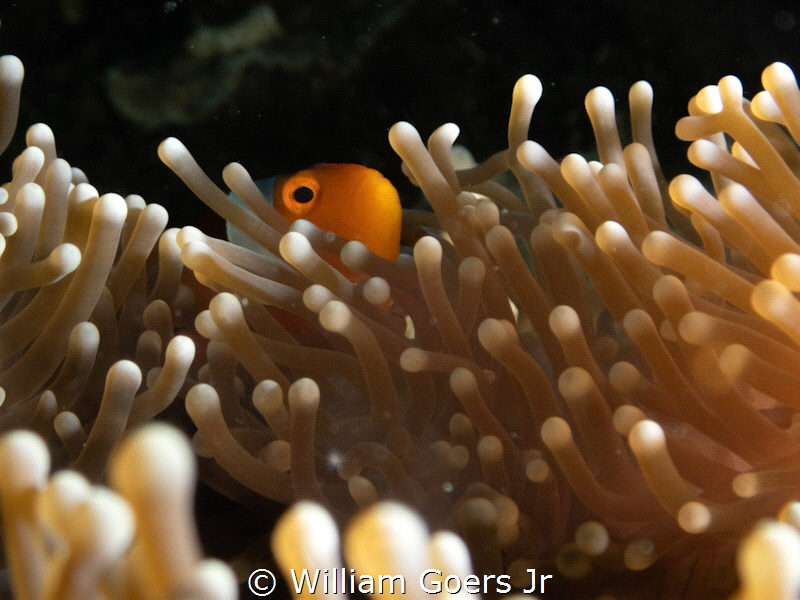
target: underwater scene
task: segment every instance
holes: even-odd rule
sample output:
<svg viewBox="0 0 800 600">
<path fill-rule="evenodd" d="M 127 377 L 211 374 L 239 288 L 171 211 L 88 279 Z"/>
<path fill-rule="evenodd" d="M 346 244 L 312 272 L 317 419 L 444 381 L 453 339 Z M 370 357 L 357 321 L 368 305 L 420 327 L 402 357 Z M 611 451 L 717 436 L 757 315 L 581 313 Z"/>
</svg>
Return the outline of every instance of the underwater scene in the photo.
<svg viewBox="0 0 800 600">
<path fill-rule="evenodd" d="M 462 598 L 787 600 L 800 598 L 800 145 L 800 11 L 793 3 L 535 2 L 210 0 L 30 0 L 0 3 L 0 265 L 0 599 Z"/>
</svg>

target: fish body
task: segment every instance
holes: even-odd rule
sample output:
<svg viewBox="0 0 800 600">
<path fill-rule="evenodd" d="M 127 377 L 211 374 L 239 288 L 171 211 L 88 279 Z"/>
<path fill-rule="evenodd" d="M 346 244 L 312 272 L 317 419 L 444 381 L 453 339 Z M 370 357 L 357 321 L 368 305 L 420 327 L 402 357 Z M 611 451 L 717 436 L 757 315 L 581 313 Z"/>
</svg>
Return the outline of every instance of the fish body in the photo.
<svg viewBox="0 0 800 600">
<path fill-rule="evenodd" d="M 388 260 L 395 261 L 399 256 L 402 209 L 397 190 L 380 172 L 360 165 L 322 163 L 287 176 L 275 177 L 254 181 L 264 197 L 288 222 L 304 219 L 345 239 L 360 241 L 374 253 Z M 328 348 L 328 344 L 316 329 L 299 316 L 271 305 L 269 310 L 288 332 L 308 345 Z M 226 223 L 228 241 L 277 260 L 271 253 L 231 224 Z M 365 275 L 350 271 L 338 257 L 321 251 L 320 256 L 339 270 L 353 282 L 363 279 Z M 244 201 L 231 191 L 230 196 L 233 201 L 250 211 Z"/>
<path fill-rule="evenodd" d="M 288 176 L 282 176 L 256 181 L 257 186 L 265 197 L 288 222 L 304 219 L 325 230 L 330 231 L 343 238 L 363 242 L 374 254 L 393 261 L 399 256 L 402 210 L 398 194 L 393 185 L 379 172 L 361 165 L 321 163 Z M 229 240 L 240 245 L 263 252 L 262 248 L 234 227 L 228 223 L 227 230 Z M 230 197 L 240 205 L 245 204 L 232 192 Z"/>
</svg>

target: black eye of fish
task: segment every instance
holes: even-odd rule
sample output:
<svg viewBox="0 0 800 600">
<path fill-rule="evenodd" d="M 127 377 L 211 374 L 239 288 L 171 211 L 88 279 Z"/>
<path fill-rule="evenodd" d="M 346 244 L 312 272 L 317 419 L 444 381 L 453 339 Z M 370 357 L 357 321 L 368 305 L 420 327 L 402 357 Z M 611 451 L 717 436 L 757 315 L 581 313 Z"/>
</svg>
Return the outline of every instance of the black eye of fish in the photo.
<svg viewBox="0 0 800 600">
<path fill-rule="evenodd" d="M 296 202 L 305 204 L 313 200 L 314 196 L 314 191 L 310 188 L 306 186 L 301 186 L 293 191 L 293 197 Z"/>
</svg>

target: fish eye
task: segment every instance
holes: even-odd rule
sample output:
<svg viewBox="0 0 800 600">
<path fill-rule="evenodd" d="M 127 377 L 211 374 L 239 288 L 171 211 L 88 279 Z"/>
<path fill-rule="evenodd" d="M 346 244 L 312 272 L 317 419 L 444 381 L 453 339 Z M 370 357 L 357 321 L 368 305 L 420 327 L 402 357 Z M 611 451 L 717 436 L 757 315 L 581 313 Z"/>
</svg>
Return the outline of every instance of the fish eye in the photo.
<svg viewBox="0 0 800 600">
<path fill-rule="evenodd" d="M 280 177 L 276 180 L 274 192 L 279 201 L 295 218 L 308 213 L 321 198 L 321 189 L 320 184 L 311 170 L 305 170 L 285 178 Z"/>
<path fill-rule="evenodd" d="M 300 186 L 294 190 L 292 194 L 293 199 L 297 202 L 303 204 L 307 203 L 314 199 L 315 194 L 314 190 L 309 187 L 305 186 Z"/>
</svg>

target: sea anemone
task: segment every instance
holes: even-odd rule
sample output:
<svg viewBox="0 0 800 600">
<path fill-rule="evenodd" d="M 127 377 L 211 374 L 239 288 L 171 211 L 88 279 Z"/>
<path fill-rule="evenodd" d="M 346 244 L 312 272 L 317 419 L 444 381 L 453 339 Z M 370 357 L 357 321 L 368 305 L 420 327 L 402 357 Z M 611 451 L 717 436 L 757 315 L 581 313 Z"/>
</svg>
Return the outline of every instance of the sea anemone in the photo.
<svg viewBox="0 0 800 600">
<path fill-rule="evenodd" d="M 666 184 L 650 133 L 651 86 L 636 82 L 629 95 L 633 142 L 623 147 L 615 122 L 614 99 L 606 88 L 590 90 L 585 103 L 597 139 L 598 162 L 572 153 L 559 163 L 527 136 L 541 84 L 528 74 L 515 85 L 507 147 L 471 170 L 456 172 L 449 156 L 459 128 L 449 123 L 433 132 L 426 147 L 410 123 L 397 123 L 388 135 L 411 180 L 421 188 L 435 212 L 404 211 L 404 242 L 414 250 L 395 264 L 374 256 L 361 244 L 334 238 L 301 221 L 287 229 L 264 203 L 242 165 L 229 164 L 222 178 L 253 210 L 239 208 L 206 176 L 181 143 L 171 137 L 158 148 L 162 160 L 208 205 L 284 261 L 277 263 L 187 228 L 177 236 L 183 260 L 200 281 L 220 292 L 196 324 L 222 356 L 208 359 L 241 363 L 237 382 L 195 388 L 187 395 L 187 409 L 198 428 L 194 446 L 221 465 L 236 482 L 277 500 L 310 500 L 327 507 L 339 521 L 386 498 L 412 505 L 431 527 L 457 530 L 468 545 L 477 575 L 509 574 L 515 586 L 528 585 L 528 567 L 554 573 L 553 589 L 602 590 L 625 597 L 633 585 L 672 597 L 684 592 L 724 595 L 734 587 L 733 543 L 762 518 L 785 513 L 797 497 L 797 368 L 800 364 L 800 277 L 800 180 L 796 174 L 800 161 L 800 93 L 790 68 L 777 62 L 763 72 L 764 91 L 748 102 L 736 77 L 727 77 L 693 97 L 675 132 L 690 145 L 689 161 L 709 172 L 713 194 L 697 178 L 682 174 Z M 263 307 L 269 305 L 293 313 L 315 328 L 316 344 L 298 344 Z M 291 545 L 314 546 L 315 538 L 308 529 L 304 535 L 276 538 L 276 552 L 286 565 L 302 568 Z M 353 285 L 317 255 L 338 252 L 346 266 L 368 278 Z M 507 169 L 515 175 L 520 195 L 492 180 Z"/>
<path fill-rule="evenodd" d="M 203 561 L 193 516 L 197 465 L 187 436 L 164 424 L 149 424 L 121 441 L 125 433 L 165 410 L 182 391 L 196 354 L 193 340 L 174 332 L 194 316 L 192 299 L 180 282 L 182 268 L 178 253 L 169 251 L 177 231 L 163 233 L 167 220 L 166 210 L 137 196 L 99 195 L 82 172 L 56 156 L 53 131 L 39 123 L 27 130 L 27 147 L 15 161 L 11 181 L 0 189 L 0 429 L 6 433 L 0 440 L 0 495 L 2 502 L 4 565 L 15 597 L 33 599 L 81 599 L 99 597 L 165 598 L 188 594 L 197 598 L 236 598 L 237 592 L 234 574 L 222 561 Z M 15 56 L 0 57 L 0 149 L 6 148 L 15 128 L 24 67 Z M 155 266 L 155 244 L 159 245 L 160 268 Z M 115 492 L 96 483 L 112 481 Z"/>
<path fill-rule="evenodd" d="M 2 253 L 0 260 L 0 386 L 4 391 L 4 402 L 0 410 L 3 431 L 17 427 L 31 428 L 46 438 L 56 434 L 62 441 L 59 466 L 70 464 L 94 481 L 103 478 L 106 460 L 126 430 L 162 411 L 178 395 L 194 360 L 195 348 L 190 337 L 174 335 L 182 318 L 192 318 L 191 303 L 181 293 L 180 275 L 182 268 L 175 252 L 169 253 L 169 241 L 175 237 L 175 230 L 163 234 L 168 212 L 158 204 L 146 204 L 140 196 L 99 195 L 83 173 L 56 156 L 54 133 L 44 123 L 29 127 L 26 148 L 15 162 L 11 181 L 1 188 Z M 2 141 L 7 144 L 6 132 L 14 127 L 23 70 L 18 58 L 7 56 L 0 61 L 0 83 L 2 87 Z M 148 274 L 148 259 L 158 243 L 160 268 Z M 84 433 L 84 424 L 93 427 Z"/>
<path fill-rule="evenodd" d="M 585 98 L 600 160 L 570 154 L 559 163 L 527 136 L 542 88 L 535 76 L 523 76 L 514 89 L 507 148 L 471 169 L 456 172 L 450 157 L 459 129 L 450 123 L 433 132 L 426 147 L 410 123 L 397 123 L 388 139 L 435 212 L 404 211 L 404 243 L 413 250 L 394 263 L 300 220 L 290 226 L 267 204 L 241 164 L 226 166 L 222 178 L 250 209 L 239 207 L 207 177 L 178 139 L 164 140 L 158 154 L 197 196 L 274 256 L 266 257 L 188 227 L 164 232 L 166 212 L 134 196 L 101 195 L 57 155 L 50 128 L 34 125 L 3 194 L 0 216 L 0 384 L 5 392 L 0 428 L 31 428 L 50 444 L 27 432 L 8 433 L 0 443 L 0 476 L 6 557 L 15 592 L 20 598 L 83 597 L 102 587 L 107 597 L 206 594 L 194 584 L 231 598 L 232 574 L 218 562 L 203 562 L 189 514 L 195 467 L 181 434 L 164 425 L 147 425 L 123 439 L 124 432 L 160 414 L 181 424 L 180 414 L 162 414 L 180 396 L 196 428 L 192 441 L 204 483 L 250 507 L 255 495 L 294 505 L 275 529 L 274 550 L 288 582 L 293 568 L 342 568 L 338 528 L 344 527 L 343 558 L 360 576 L 398 573 L 416 582 L 422 568 L 465 579 L 505 581 L 515 588 L 571 597 L 726 597 L 736 586 L 733 559 L 739 539 L 740 598 L 796 598 L 798 571 L 790 558 L 797 553 L 797 368 L 800 364 L 800 178 L 800 92 L 790 68 L 777 62 L 764 70 L 764 90 L 749 103 L 733 76 L 700 91 L 675 131 L 690 142 L 689 161 L 709 172 L 712 192 L 689 174 L 665 182 L 650 133 L 651 87 L 635 83 L 629 96 L 633 142 L 622 147 L 610 91 L 596 87 Z M 22 72 L 20 61 L 0 58 L 0 143 L 4 148 L 15 127 Z M 180 335 L 196 310 L 181 280 L 183 264 L 216 295 L 192 325 L 208 346 L 198 358 L 191 338 Z M 268 549 L 261 539 L 232 561 L 241 580 L 263 565 Z M 319 256 L 333 253 L 364 279 L 354 283 Z M 514 190 L 493 180 L 506 170 L 514 173 Z M 285 329 L 287 312 L 306 325 L 298 332 Z M 70 469 L 48 479 L 51 461 Z M 107 480 L 117 492 L 89 486 Z M 157 243 L 159 265 L 147 261 Z"/>
<path fill-rule="evenodd" d="M 63 470 L 49 477 L 50 457 L 42 437 L 23 429 L 6 434 L 0 442 L 0 479 L 5 557 L 16 598 L 75 600 L 96 597 L 121 598 L 169 598 L 184 597 L 234 600 L 237 594 L 236 581 L 230 568 L 219 560 L 202 560 L 192 509 L 197 468 L 188 438 L 172 427 L 161 423 L 146 425 L 127 437 L 117 450 L 108 468 L 115 491 L 93 485 L 76 470 Z"/>
</svg>

